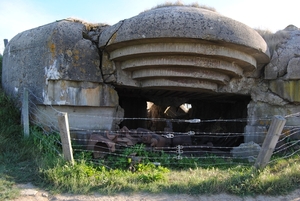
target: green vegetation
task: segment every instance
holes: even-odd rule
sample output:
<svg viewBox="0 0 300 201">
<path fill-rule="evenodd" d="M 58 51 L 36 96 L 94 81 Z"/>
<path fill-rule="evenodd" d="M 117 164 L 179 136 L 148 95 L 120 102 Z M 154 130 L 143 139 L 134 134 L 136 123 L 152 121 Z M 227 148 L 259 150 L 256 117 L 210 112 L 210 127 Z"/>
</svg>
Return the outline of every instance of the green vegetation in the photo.
<svg viewBox="0 0 300 201">
<path fill-rule="evenodd" d="M 19 111 L 15 110 L 13 105 L 7 97 L 1 91 L 0 102 L 1 121 L 0 125 L 0 174 L 0 201 L 16 196 L 18 191 L 14 187 L 16 183 L 24 183 L 31 182 L 54 193 L 66 192 L 73 193 L 82 193 L 99 192 L 105 194 L 113 194 L 121 192 L 131 193 L 141 191 L 155 193 L 163 192 L 168 193 L 209 194 L 225 192 L 240 195 L 269 194 L 269 195 L 284 194 L 296 189 L 300 183 L 300 159 L 298 155 L 288 159 L 281 159 L 262 170 L 257 170 L 250 166 L 241 165 L 213 156 L 203 159 L 184 158 L 180 160 L 175 159 L 164 153 L 156 153 L 145 151 L 143 145 L 138 145 L 131 148 L 127 148 L 114 156 L 109 156 L 102 160 L 94 161 L 89 153 L 83 152 L 74 153 L 76 161 L 74 165 L 64 162 L 57 152 L 61 152 L 57 134 L 46 135 L 36 127 L 31 128 L 31 135 L 28 139 L 24 139 L 19 124 Z M 157 166 L 148 159 L 155 157 L 162 166 Z M 132 163 L 137 157 L 139 163 Z M 136 158 L 131 158 L 126 156 L 132 156 Z"/>
<path fill-rule="evenodd" d="M 83 193 L 98 192 L 108 194 L 123 192 L 129 193 L 141 191 L 155 193 L 163 192 L 168 193 L 207 194 L 226 192 L 231 194 L 244 195 L 266 194 L 270 195 L 285 194 L 299 187 L 300 181 L 300 159 L 298 154 L 288 159 L 280 159 L 273 163 L 263 170 L 256 170 L 250 165 L 241 165 L 236 161 L 230 161 L 214 156 L 210 156 L 205 159 L 193 158 L 185 158 L 178 160 L 168 154 L 146 151 L 143 145 L 138 145 L 123 150 L 100 160 L 92 160 L 91 154 L 86 152 L 76 152 L 74 157 L 77 161 L 72 165 L 62 160 L 58 134 L 45 134 L 37 127 L 32 127 L 30 138 L 24 139 L 20 122 L 20 112 L 14 106 L 12 101 L 0 90 L 0 200 L 12 199 L 19 194 L 15 184 L 31 182 L 35 185 L 55 193 L 65 192 L 74 193 Z"/>
<path fill-rule="evenodd" d="M 0 82 L 2 79 L 2 63 L 3 57 L 0 53 Z"/>
</svg>

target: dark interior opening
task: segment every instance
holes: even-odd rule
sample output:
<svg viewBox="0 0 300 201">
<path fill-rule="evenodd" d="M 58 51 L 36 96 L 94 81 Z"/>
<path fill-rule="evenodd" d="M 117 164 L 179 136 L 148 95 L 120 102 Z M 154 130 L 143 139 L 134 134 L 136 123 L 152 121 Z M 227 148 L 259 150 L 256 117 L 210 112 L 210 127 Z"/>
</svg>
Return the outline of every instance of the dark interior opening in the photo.
<svg viewBox="0 0 300 201">
<path fill-rule="evenodd" d="M 247 123 L 247 106 L 251 99 L 249 96 L 242 96 L 235 95 L 235 96 L 215 98 L 207 100 L 192 100 L 191 102 L 193 110 L 192 111 L 192 117 L 201 119 L 201 124 L 191 124 L 190 129 L 202 134 L 202 135 L 206 137 L 196 139 L 196 144 L 205 144 L 211 141 L 215 146 L 219 146 L 228 147 L 237 146 L 244 142 L 244 135 L 243 137 L 244 128 Z M 210 135 L 215 137 L 209 138 Z M 219 138 L 214 135 L 219 135 Z"/>
<path fill-rule="evenodd" d="M 138 118 L 147 118 L 147 100 L 141 97 L 137 96 L 133 94 L 128 94 L 121 96 L 119 94 L 119 104 L 124 110 L 124 118 L 126 119 L 121 122 L 120 127 L 126 126 L 126 127 L 130 129 L 143 128 L 147 128 L 147 122 Z M 130 118 L 127 121 L 126 118 Z"/>
<path fill-rule="evenodd" d="M 131 120 L 124 120 L 120 125 L 120 127 L 126 126 L 130 129 L 145 128 L 158 133 L 163 133 L 171 130 L 175 132 L 184 132 L 193 131 L 197 134 L 192 137 L 192 145 L 201 145 L 211 143 L 215 146 L 229 147 L 238 146 L 244 142 L 243 132 L 246 125 L 247 113 L 247 106 L 251 100 L 250 96 L 226 94 L 209 94 L 190 92 L 181 92 L 161 90 L 146 90 L 122 88 L 117 88 L 119 96 L 119 104 L 124 110 L 124 118 L 135 118 Z M 178 122 L 174 121 L 170 127 L 170 122 L 164 121 L 155 122 L 150 120 L 145 121 L 145 118 L 154 118 L 179 119 L 201 119 L 201 123 L 194 124 Z M 185 103 L 189 104 L 191 107 L 187 113 L 180 113 L 180 106 Z M 172 106 L 174 112 L 179 113 L 174 116 L 167 115 L 166 112 L 169 106 Z M 153 102 L 152 111 L 147 109 L 147 101 Z M 213 134 L 220 133 L 220 137 L 218 138 Z M 227 137 L 221 136 L 223 135 L 227 135 Z M 240 135 L 235 134 L 240 133 Z"/>
</svg>

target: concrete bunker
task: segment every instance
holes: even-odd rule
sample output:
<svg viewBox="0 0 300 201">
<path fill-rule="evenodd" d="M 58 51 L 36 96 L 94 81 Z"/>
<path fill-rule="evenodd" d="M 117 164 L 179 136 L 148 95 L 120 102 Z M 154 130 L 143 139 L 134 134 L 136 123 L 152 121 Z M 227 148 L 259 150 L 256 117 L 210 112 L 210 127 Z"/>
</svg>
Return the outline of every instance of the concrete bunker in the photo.
<svg viewBox="0 0 300 201">
<path fill-rule="evenodd" d="M 188 125 L 173 123 L 172 129 L 179 132 L 186 132 L 190 129 L 195 129 L 202 132 L 223 132 L 242 133 L 246 125 L 247 107 L 250 101 L 250 88 L 237 91 L 232 90 L 233 84 L 244 85 L 244 81 L 258 77 L 262 66 L 269 61 L 269 55 L 266 43 L 257 32 L 242 24 L 208 10 L 189 7 L 176 6 L 160 8 L 144 12 L 132 18 L 124 20 L 104 30 L 99 39 L 99 47 L 103 54 L 102 59 L 104 66 L 104 81 L 113 82 L 119 95 L 120 105 L 124 110 L 124 117 L 147 118 L 146 102 L 151 100 L 156 106 L 156 112 L 148 113 L 148 117 L 155 118 L 170 118 L 164 112 L 169 107 L 178 108 L 182 104 L 187 103 L 192 105 L 192 110 L 179 118 L 220 119 L 245 119 L 244 123 L 230 122 L 222 122 L 222 126 L 211 123 L 204 123 L 196 128 L 192 128 Z M 148 122 L 137 120 L 133 122 L 125 121 L 120 124 L 132 128 L 143 127 L 156 132 L 168 130 L 167 122 Z M 239 145 L 244 139 L 240 137 L 230 142 L 218 142 L 219 145 Z"/>
<path fill-rule="evenodd" d="M 268 123 L 263 124 L 256 120 L 278 114 L 285 115 L 299 111 L 298 83 L 300 78 L 297 53 L 298 49 L 294 48 L 295 54 L 280 60 L 275 49 L 270 61 L 269 47 L 263 38 L 253 29 L 239 22 L 205 9 L 181 6 L 172 6 L 149 10 L 111 26 L 105 25 L 91 25 L 75 20 L 62 20 L 20 33 L 9 42 L 3 54 L 2 85 L 4 90 L 18 102 L 22 99 L 22 88 L 28 88 L 34 95 L 34 102 L 39 109 L 33 115 L 34 120 L 39 119 L 39 124 L 57 126 L 54 109 L 69 113 L 70 124 L 84 135 L 93 135 L 92 130 L 120 131 L 124 126 L 129 129 L 146 128 L 152 131 L 169 131 L 170 127 L 166 121 L 153 126 L 142 119 L 148 117 L 147 102 L 153 102 L 157 106 L 156 113 L 167 111 L 172 116 L 165 119 L 241 119 L 245 122 L 203 122 L 198 125 L 172 124 L 172 130 L 182 132 L 194 130 L 198 132 L 245 133 L 246 137 L 240 136 L 233 140 L 218 140 L 213 143 L 223 146 L 236 146 L 243 141 L 255 141 L 250 132 L 265 131 Z M 287 45 L 299 44 L 298 28 L 290 27 L 284 31 L 284 39 L 276 47 L 283 48 Z M 131 138 L 127 141 L 120 136 L 117 140 L 112 134 L 111 139 L 105 134 L 100 132 L 105 137 L 107 148 L 113 150 L 114 143 L 132 144 L 136 139 Z M 185 113 L 180 113 L 180 106 L 185 103 L 190 104 L 192 109 Z M 294 127 L 300 121 L 294 120 L 286 123 Z M 49 115 L 53 119 L 45 122 L 43 114 Z M 204 138 L 192 143 L 207 144 Z M 124 136 L 134 131 L 123 129 Z M 276 61 L 285 62 L 277 65 Z M 153 136 L 158 137 L 151 133 L 149 139 Z M 125 118 L 135 118 L 134 121 Z M 149 144 L 156 144 L 150 140 Z"/>
</svg>

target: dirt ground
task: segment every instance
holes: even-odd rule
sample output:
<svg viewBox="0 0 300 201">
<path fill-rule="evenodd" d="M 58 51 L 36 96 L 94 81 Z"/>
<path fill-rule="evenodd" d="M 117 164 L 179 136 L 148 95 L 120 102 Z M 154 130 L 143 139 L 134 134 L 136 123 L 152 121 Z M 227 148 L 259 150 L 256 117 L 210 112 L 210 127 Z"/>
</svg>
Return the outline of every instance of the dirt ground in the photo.
<svg viewBox="0 0 300 201">
<path fill-rule="evenodd" d="M 300 189 L 297 190 L 285 196 L 281 196 L 273 197 L 272 196 L 240 197 L 232 195 L 224 194 L 195 196 L 185 195 L 179 194 L 181 195 L 156 194 L 147 194 L 141 193 L 129 195 L 124 194 L 120 194 L 112 196 L 102 195 L 98 194 L 88 195 L 76 195 L 66 194 L 52 195 L 47 192 L 37 188 L 29 183 L 27 184 L 21 184 L 17 187 L 21 189 L 21 194 L 19 198 L 13 200 L 16 201 L 300 201 Z"/>
</svg>

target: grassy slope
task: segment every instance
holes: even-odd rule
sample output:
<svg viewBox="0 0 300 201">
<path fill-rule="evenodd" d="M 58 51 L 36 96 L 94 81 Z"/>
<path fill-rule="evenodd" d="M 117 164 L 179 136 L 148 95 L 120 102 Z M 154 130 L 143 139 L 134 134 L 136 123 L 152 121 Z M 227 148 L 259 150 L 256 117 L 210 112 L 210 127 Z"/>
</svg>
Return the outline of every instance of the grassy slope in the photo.
<svg viewBox="0 0 300 201">
<path fill-rule="evenodd" d="M 9 198 L 12 198 L 18 195 L 18 190 L 14 186 L 15 183 L 32 182 L 41 181 L 39 177 L 37 162 L 38 156 L 37 158 L 36 149 L 32 144 L 32 138 L 28 139 L 23 139 L 22 132 L 20 124 L 20 113 L 14 106 L 11 100 L 5 95 L 0 85 L 0 152 L 0 200 L 5 200 Z M 2 72 L 2 56 L 0 59 L 0 72 Z"/>
</svg>

